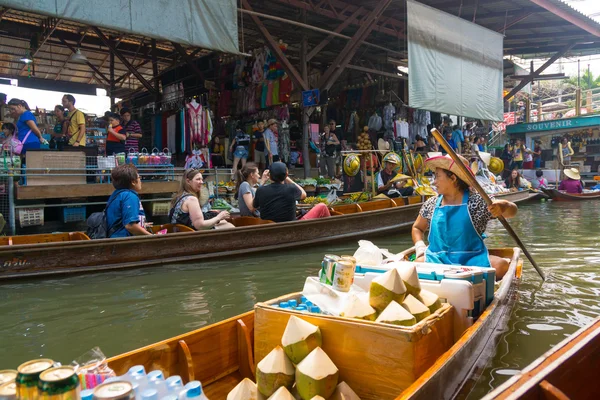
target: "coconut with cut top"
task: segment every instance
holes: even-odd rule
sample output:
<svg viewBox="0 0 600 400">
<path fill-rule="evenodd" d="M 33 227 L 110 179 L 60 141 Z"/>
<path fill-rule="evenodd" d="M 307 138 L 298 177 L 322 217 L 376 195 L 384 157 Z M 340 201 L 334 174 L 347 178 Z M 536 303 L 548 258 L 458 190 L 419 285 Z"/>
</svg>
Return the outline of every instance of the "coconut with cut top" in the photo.
<svg viewBox="0 0 600 400">
<path fill-rule="evenodd" d="M 349 297 L 343 310 L 339 315 L 343 317 L 361 319 L 373 321 L 377 318 L 376 310 L 372 307 L 369 304 L 366 300 L 364 300 L 355 294 L 351 294 Z"/>
<path fill-rule="evenodd" d="M 406 295 L 406 288 L 396 268 L 392 268 L 376 278 L 371 283 L 369 293 L 369 304 L 378 311 L 381 312 L 393 301 L 400 303 L 402 302 Z"/>
<path fill-rule="evenodd" d="M 429 308 L 427 307 L 413 296 L 412 295 L 408 295 L 402 304 L 403 307 L 414 316 L 417 322 L 422 320 L 431 314 Z"/>
<path fill-rule="evenodd" d="M 392 301 L 379 316 L 376 320 L 376 322 L 386 323 L 391 324 L 403 326 L 412 326 L 417 322 L 414 316 L 411 314 L 398 303 L 394 301 Z"/>
<path fill-rule="evenodd" d="M 312 324 L 302 319 L 295 316 L 291 316 L 288 322 L 282 338 L 282 343 L 285 353 L 294 364 L 298 364 L 312 351 L 316 348 L 322 346 L 322 339 L 319 327 Z"/>
<path fill-rule="evenodd" d="M 300 395 L 303 400 L 310 400 L 316 396 L 320 396 L 327 399 L 332 395 L 338 383 L 339 375 L 339 370 L 323 350 L 318 346 L 297 366 L 296 373 L 296 387 Z"/>
<path fill-rule="evenodd" d="M 396 267 L 406 287 L 407 291 L 407 295 L 411 295 L 416 296 L 421 292 L 421 288 L 416 267 L 412 264 L 401 264 Z"/>
<path fill-rule="evenodd" d="M 333 394 L 329 400 L 361 400 L 359 396 L 351 389 L 349 385 L 344 382 L 340 382 L 336 388 Z"/>
<path fill-rule="evenodd" d="M 227 400 L 258 400 L 258 392 L 256 384 L 248 378 L 244 378 L 233 390 L 231 390 L 227 396 Z"/>
<path fill-rule="evenodd" d="M 295 399 L 290 392 L 286 387 L 282 386 L 266 400 L 295 400 Z"/>
<path fill-rule="evenodd" d="M 257 390 L 265 396 L 270 396 L 278 389 L 283 386 L 287 388 L 291 388 L 294 382 L 294 374 L 295 376 L 294 366 L 285 353 L 281 346 L 277 346 L 257 364 L 256 372 Z"/>
<path fill-rule="evenodd" d="M 418 297 L 415 297 L 428 308 L 432 314 L 438 309 L 442 307 L 442 303 L 437 295 L 429 291 L 422 289 Z"/>
</svg>

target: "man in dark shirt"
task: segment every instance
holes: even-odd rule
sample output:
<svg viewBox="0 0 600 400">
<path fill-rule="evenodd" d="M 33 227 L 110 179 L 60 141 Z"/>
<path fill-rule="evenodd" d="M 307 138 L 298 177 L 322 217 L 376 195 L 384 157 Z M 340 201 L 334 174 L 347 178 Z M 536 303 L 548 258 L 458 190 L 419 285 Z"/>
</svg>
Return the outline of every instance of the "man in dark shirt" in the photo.
<svg viewBox="0 0 600 400">
<path fill-rule="evenodd" d="M 265 151 L 264 132 L 265 128 L 264 125 L 264 121 L 259 121 L 257 125 L 258 130 L 254 132 L 254 139 L 255 143 L 254 154 L 254 161 L 259 167 L 259 169 L 263 169 L 266 164 L 266 159 L 264 151 Z"/>
<path fill-rule="evenodd" d="M 296 201 L 306 199 L 306 192 L 288 177 L 287 168 L 285 164 L 281 162 L 274 162 L 270 167 L 270 174 L 271 184 L 259 187 L 256 192 L 253 202 L 253 206 L 260 210 L 261 219 L 277 222 L 284 222 L 296 220 Z"/>
</svg>

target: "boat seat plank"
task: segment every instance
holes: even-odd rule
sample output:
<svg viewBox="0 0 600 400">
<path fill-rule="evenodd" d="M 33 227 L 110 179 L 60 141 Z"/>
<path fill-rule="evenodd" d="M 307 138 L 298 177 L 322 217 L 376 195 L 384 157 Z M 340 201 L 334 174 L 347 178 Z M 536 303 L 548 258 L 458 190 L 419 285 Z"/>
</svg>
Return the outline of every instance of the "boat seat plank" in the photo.
<svg viewBox="0 0 600 400">
<path fill-rule="evenodd" d="M 189 382 L 194 380 L 194 363 L 190 353 L 189 347 L 188 346 L 184 339 L 178 341 L 178 359 L 180 375 L 184 379 Z"/>
<path fill-rule="evenodd" d="M 386 209 L 394 206 L 395 204 L 390 201 L 389 199 L 385 200 L 381 199 L 383 200 L 377 200 L 363 203 L 359 204 L 363 211 L 370 211 Z"/>
<path fill-rule="evenodd" d="M 563 393 L 563 392 L 547 381 L 543 380 L 539 385 L 542 391 L 544 399 L 549 400 L 570 400 L 570 398 Z"/>
<path fill-rule="evenodd" d="M 422 201 L 422 200 L 421 196 L 409 196 L 411 197 L 407 197 L 407 200 L 409 205 L 421 203 Z"/>
<path fill-rule="evenodd" d="M 362 208 L 357 204 L 340 204 L 342 205 L 337 205 L 332 207 L 334 211 L 336 211 L 343 214 L 352 214 L 357 213 L 362 211 Z"/>
<path fill-rule="evenodd" d="M 239 371 L 243 378 L 248 378 L 255 381 L 255 367 L 253 353 L 253 343 L 252 341 L 253 335 L 251 335 L 250 330 L 243 320 L 237 320 L 238 348 L 238 359 Z"/>
<path fill-rule="evenodd" d="M 275 221 L 268 220 L 264 220 L 260 218 L 244 216 L 233 218 L 232 218 L 230 222 L 236 227 L 240 227 L 260 225 L 273 224 L 274 222 Z"/>
</svg>

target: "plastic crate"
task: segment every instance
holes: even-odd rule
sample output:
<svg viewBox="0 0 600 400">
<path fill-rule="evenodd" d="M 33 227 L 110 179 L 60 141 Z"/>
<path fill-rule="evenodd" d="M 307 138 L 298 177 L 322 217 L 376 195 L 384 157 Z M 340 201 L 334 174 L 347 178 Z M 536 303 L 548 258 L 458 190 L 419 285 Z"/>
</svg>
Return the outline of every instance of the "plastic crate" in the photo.
<svg viewBox="0 0 600 400">
<path fill-rule="evenodd" d="M 24 209 L 19 209 L 18 213 L 20 226 L 23 227 L 44 225 L 44 208 L 26 208 Z"/>
<path fill-rule="evenodd" d="M 72 206 L 70 207 L 65 207 L 63 210 L 63 223 L 86 221 L 86 206 Z"/>
<path fill-rule="evenodd" d="M 169 214 L 170 208 L 170 202 L 154 202 L 152 205 L 152 215 L 155 216 L 166 216 Z"/>
</svg>

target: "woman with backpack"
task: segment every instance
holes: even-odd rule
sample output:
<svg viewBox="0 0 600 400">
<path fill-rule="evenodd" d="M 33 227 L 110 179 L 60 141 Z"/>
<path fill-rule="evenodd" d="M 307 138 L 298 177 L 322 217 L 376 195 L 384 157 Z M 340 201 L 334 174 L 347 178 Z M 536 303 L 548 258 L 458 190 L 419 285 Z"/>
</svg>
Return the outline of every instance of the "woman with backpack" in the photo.
<svg viewBox="0 0 600 400">
<path fill-rule="evenodd" d="M 340 144 L 340 142 L 335 134 L 330 131 L 330 127 L 326 125 L 324 128 L 324 132 L 321 136 L 320 149 L 320 175 L 327 176 L 332 179 L 335 179 L 336 165 L 336 149 Z"/>
</svg>

